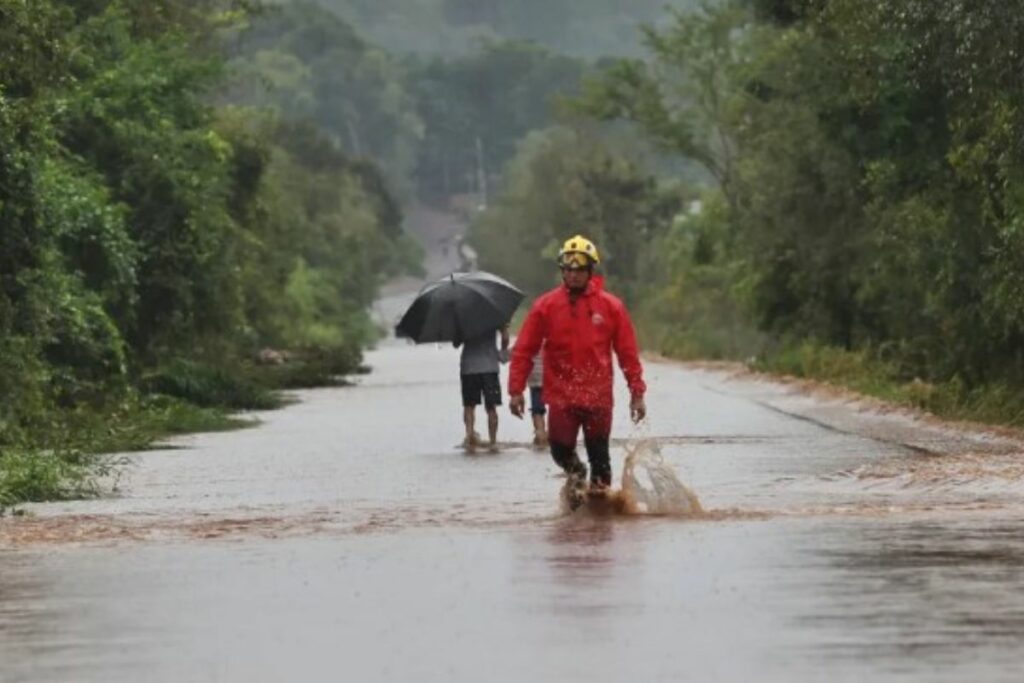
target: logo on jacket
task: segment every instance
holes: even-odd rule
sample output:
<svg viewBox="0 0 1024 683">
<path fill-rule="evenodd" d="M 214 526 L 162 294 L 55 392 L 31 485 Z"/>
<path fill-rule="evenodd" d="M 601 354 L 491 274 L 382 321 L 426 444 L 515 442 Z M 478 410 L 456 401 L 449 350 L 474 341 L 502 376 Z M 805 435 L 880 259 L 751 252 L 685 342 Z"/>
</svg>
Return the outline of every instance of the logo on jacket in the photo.
<svg viewBox="0 0 1024 683">
<path fill-rule="evenodd" d="M 601 314 L 597 312 L 592 314 L 592 323 L 597 326 L 604 324 L 605 320 Z"/>
</svg>

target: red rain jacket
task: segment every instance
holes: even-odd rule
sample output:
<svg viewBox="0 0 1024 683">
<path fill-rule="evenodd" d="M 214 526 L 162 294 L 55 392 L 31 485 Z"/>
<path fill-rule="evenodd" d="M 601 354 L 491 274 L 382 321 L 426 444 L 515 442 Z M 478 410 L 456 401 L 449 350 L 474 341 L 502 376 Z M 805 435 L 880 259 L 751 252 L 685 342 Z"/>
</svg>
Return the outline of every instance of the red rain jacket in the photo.
<svg viewBox="0 0 1024 683">
<path fill-rule="evenodd" d="M 512 350 L 509 380 L 509 394 L 523 394 L 535 354 L 543 349 L 543 389 L 545 402 L 554 407 L 610 407 L 613 403 L 613 370 L 611 354 L 613 348 L 632 395 L 641 397 L 646 391 L 633 324 L 625 307 L 618 298 L 604 291 L 602 278 L 595 275 L 573 305 L 570 301 L 568 289 L 562 285 L 544 294 L 535 301 L 523 325 Z"/>
</svg>

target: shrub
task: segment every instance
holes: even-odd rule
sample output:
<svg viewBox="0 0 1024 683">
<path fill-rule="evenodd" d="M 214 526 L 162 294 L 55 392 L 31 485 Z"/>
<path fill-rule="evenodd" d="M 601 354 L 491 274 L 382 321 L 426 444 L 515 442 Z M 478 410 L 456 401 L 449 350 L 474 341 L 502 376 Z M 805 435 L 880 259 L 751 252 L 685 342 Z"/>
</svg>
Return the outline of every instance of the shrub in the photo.
<svg viewBox="0 0 1024 683">
<path fill-rule="evenodd" d="M 240 367 L 220 366 L 182 359 L 177 359 L 166 364 L 146 377 L 143 382 L 143 387 L 147 391 L 181 399 L 202 407 L 218 407 L 247 410 L 263 410 L 278 407 L 282 404 L 281 398 L 253 378 L 253 372 Z"/>
</svg>

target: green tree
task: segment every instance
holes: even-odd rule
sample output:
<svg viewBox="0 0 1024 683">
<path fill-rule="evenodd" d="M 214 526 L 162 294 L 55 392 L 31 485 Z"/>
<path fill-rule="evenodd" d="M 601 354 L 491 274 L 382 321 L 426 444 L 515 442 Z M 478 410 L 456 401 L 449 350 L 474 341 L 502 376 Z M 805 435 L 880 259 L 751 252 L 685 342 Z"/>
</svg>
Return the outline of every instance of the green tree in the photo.
<svg viewBox="0 0 1024 683">
<path fill-rule="evenodd" d="M 559 245 L 574 233 L 582 232 L 595 241 L 602 251 L 602 269 L 621 292 L 628 295 L 637 289 L 645 245 L 666 228 L 680 204 L 677 196 L 662 197 L 653 178 L 632 161 L 613 153 L 592 135 L 580 130 L 558 127 L 530 134 L 507 170 L 506 187 L 494 205 L 475 222 L 470 239 L 480 254 L 481 267 L 507 276 L 533 294 L 545 290 L 558 280 L 554 265 Z"/>
<path fill-rule="evenodd" d="M 423 127 L 408 89 L 404 70 L 399 62 L 386 53 L 364 41 L 350 24 L 313 2 L 296 2 L 268 13 L 254 22 L 237 38 L 232 66 L 237 74 L 228 97 L 235 103 L 273 107 L 293 117 L 309 118 L 325 130 L 348 155 L 374 161 L 384 169 L 393 186 L 405 191 L 409 189 Z"/>
<path fill-rule="evenodd" d="M 615 63 L 588 90 L 582 108 L 601 118 L 632 120 L 666 151 L 703 163 L 728 201 L 728 249 L 743 265 L 744 294 L 763 327 L 778 335 L 873 351 L 896 360 L 905 373 L 938 379 L 958 377 L 972 384 L 1021 374 L 1019 305 L 1024 291 L 1019 274 L 1019 162 L 1022 98 L 1013 81 L 1021 69 L 1020 16 L 1003 4 L 987 2 L 968 8 L 948 3 L 866 3 L 842 0 L 838 2 L 748 2 L 677 15 L 669 28 L 648 31 L 649 60 Z"/>
<path fill-rule="evenodd" d="M 421 116 L 425 126 L 425 138 L 419 155 L 418 170 L 421 191 L 429 197 L 477 190 L 481 172 L 488 178 L 498 178 L 504 166 L 512 157 L 520 140 L 529 132 L 544 127 L 553 121 L 553 99 L 570 94 L 577 88 L 585 69 L 582 63 L 528 43 L 505 42 L 484 44 L 480 51 L 466 57 L 431 60 L 412 73 Z"/>
</svg>

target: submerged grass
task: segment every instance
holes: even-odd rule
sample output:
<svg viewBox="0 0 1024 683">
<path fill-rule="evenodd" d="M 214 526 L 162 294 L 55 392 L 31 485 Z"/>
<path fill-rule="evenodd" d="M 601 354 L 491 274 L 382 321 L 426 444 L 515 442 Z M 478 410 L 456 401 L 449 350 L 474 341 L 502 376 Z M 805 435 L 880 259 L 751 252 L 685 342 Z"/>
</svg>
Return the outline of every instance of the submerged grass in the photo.
<svg viewBox="0 0 1024 683">
<path fill-rule="evenodd" d="M 178 434 L 223 431 L 247 427 L 256 424 L 254 420 L 241 418 L 231 415 L 226 407 L 202 407 L 167 395 L 157 395 L 146 397 L 115 414 L 107 415 L 103 421 L 79 428 L 78 432 L 87 438 L 88 449 L 95 452 L 135 451 L 147 449 L 164 437 Z"/>
<path fill-rule="evenodd" d="M 0 513 L 21 503 L 89 498 L 116 488 L 119 475 L 132 460 L 126 453 L 150 448 L 162 438 L 174 434 L 234 429 L 253 425 L 254 421 L 233 417 L 224 408 L 200 407 L 172 397 L 159 395 L 128 398 L 114 406 L 101 410 L 81 408 L 62 412 L 51 419 L 45 433 L 19 443 L 0 444 Z"/>
<path fill-rule="evenodd" d="M 143 387 L 148 393 L 173 397 L 200 407 L 216 407 L 243 410 L 266 410 L 282 406 L 281 397 L 257 377 L 255 366 L 244 365 L 225 366 L 180 359 L 166 364 L 146 376 L 143 381 Z"/>
<path fill-rule="evenodd" d="M 119 474 L 132 459 L 124 453 L 152 448 L 165 437 L 178 434 L 228 430 L 253 426 L 257 420 L 236 416 L 238 411 L 275 409 L 289 402 L 280 390 L 345 384 L 345 374 L 362 371 L 359 355 L 346 351 L 309 350 L 290 354 L 282 362 L 264 365 L 252 363 L 206 364 L 189 360 L 174 360 L 151 371 L 140 380 L 138 389 L 123 390 L 100 406 L 92 405 L 37 410 L 29 423 L 15 426 L 0 421 L 0 515 L 21 503 L 87 498 L 115 488 Z"/>
<path fill-rule="evenodd" d="M 116 486 L 117 473 L 125 463 L 125 458 L 101 454 L 91 454 L 80 451 L 6 449 L 0 453 L 0 515 L 6 509 L 20 503 L 75 499 L 98 495 L 105 487 Z"/>
</svg>

